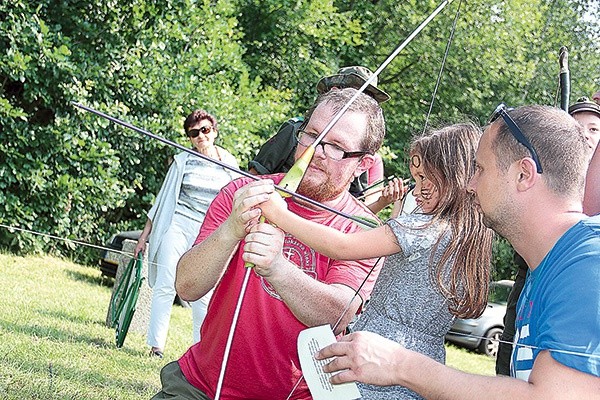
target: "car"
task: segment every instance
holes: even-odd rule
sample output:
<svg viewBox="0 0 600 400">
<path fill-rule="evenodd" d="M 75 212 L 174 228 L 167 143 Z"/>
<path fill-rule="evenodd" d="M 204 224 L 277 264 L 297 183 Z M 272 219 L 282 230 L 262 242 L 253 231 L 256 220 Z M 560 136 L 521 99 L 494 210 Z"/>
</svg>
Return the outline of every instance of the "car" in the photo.
<svg viewBox="0 0 600 400">
<path fill-rule="evenodd" d="M 478 351 L 491 357 L 497 357 L 499 341 L 504 328 L 503 320 L 506 310 L 508 296 L 514 284 L 513 280 L 499 280 L 491 283 L 487 306 L 481 317 L 474 319 L 456 319 L 450 330 L 446 335 L 447 341 L 469 349 Z"/>
<path fill-rule="evenodd" d="M 134 231 L 123 231 L 116 234 L 111 237 L 105 247 L 106 247 L 101 253 L 99 262 L 101 273 L 104 277 L 115 278 L 118 266 L 118 260 L 116 255 L 122 251 L 123 245 L 123 241 L 127 239 L 137 242 L 143 230 L 136 230 Z M 176 295 L 174 303 L 186 308 L 190 307 L 189 303 L 181 299 Z"/>
</svg>

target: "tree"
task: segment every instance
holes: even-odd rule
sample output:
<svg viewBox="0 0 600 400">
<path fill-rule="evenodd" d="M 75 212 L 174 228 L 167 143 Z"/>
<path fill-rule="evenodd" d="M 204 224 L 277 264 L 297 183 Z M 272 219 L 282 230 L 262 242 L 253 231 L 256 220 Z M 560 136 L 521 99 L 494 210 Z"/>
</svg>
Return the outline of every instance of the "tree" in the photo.
<svg viewBox="0 0 600 400">
<path fill-rule="evenodd" d="M 165 174 L 173 149 L 74 108 L 69 101 L 82 102 L 172 140 L 185 142 L 181 129 L 183 118 L 194 108 L 205 108 L 219 117 L 221 144 L 237 156 L 242 167 L 285 119 L 302 114 L 314 99 L 317 79 L 347 65 L 365 65 L 373 70 L 438 6 L 438 1 L 398 1 L 313 0 L 302 2 L 286 0 L 167 0 L 154 4 L 142 0 L 74 2 L 16 0 L 0 7 L 0 80 L 0 155 L 0 223 L 98 243 L 118 229 L 140 227 Z M 406 149 L 412 134 L 423 130 L 427 117 L 429 126 L 469 118 L 485 125 L 488 115 L 501 101 L 513 106 L 530 103 L 555 104 L 559 47 L 569 46 L 573 98 L 592 93 L 600 84 L 600 10 L 597 0 L 524 0 L 460 2 L 455 0 L 438 15 L 379 76 L 379 85 L 393 97 L 384 106 L 388 131 L 384 152 L 386 175 L 408 176 Z M 0 246 L 23 251 L 55 250 L 65 252 L 67 247 L 52 240 L 0 230 Z M 460 13 L 431 114 L 427 116 L 444 53 L 459 4 Z"/>
<path fill-rule="evenodd" d="M 258 138 L 255 133 L 264 124 L 283 119 L 287 112 L 286 92 L 262 87 L 259 78 L 251 79 L 247 67 L 241 59 L 240 33 L 229 2 L 195 2 L 182 0 L 149 4 L 144 1 L 75 3 L 47 1 L 38 2 L 18 1 L 0 5 L 0 41 L 7 50 L 1 57 L 0 76 L 2 87 L 0 100 L 1 150 L 4 160 L 0 168 L 0 221 L 4 224 L 95 243 L 104 241 L 109 232 L 143 219 L 142 210 L 148 208 L 161 183 L 174 150 L 94 116 L 78 112 L 69 102 L 73 100 L 88 104 L 172 140 L 184 140 L 181 127 L 184 118 L 193 108 L 203 107 L 219 116 L 222 143 L 237 156 L 247 157 Z M 1 230 L 0 244 L 13 250 L 32 251 L 48 250 L 64 252 L 68 246 L 60 242 Z"/>
</svg>

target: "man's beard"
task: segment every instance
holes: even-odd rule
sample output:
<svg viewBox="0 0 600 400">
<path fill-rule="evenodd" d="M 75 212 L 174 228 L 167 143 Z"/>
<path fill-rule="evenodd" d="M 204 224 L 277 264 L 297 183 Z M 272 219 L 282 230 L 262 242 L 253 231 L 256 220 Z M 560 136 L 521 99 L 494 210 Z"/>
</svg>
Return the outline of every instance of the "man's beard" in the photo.
<svg viewBox="0 0 600 400">
<path fill-rule="evenodd" d="M 509 240 L 513 237 L 516 230 L 516 219 L 514 216 L 514 211 L 512 207 L 506 206 L 506 204 L 499 204 L 493 212 L 483 213 L 482 211 L 482 222 L 487 228 L 491 229 L 499 235 Z"/>
<path fill-rule="evenodd" d="M 325 182 L 319 183 L 318 184 L 308 179 L 303 179 L 300 184 L 296 192 L 298 193 L 319 202 L 325 202 L 336 198 L 347 189 L 349 181 L 343 185 L 335 185 L 328 176 Z"/>
</svg>

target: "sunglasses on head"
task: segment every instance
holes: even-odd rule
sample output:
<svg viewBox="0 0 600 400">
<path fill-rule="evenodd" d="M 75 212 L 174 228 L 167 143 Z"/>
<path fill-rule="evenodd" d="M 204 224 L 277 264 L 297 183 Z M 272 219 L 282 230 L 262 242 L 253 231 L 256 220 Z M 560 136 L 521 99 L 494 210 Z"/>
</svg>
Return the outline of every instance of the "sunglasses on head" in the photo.
<svg viewBox="0 0 600 400">
<path fill-rule="evenodd" d="M 536 165 L 536 169 L 538 173 L 542 174 L 542 167 L 540 162 L 536 151 L 531 143 L 524 135 L 521 130 L 516 123 L 508 113 L 510 111 L 514 109 L 508 107 L 502 102 L 495 110 L 492 114 L 490 118 L 488 123 L 490 124 L 496 121 L 500 117 L 502 117 L 509 130 L 515 139 L 521 144 L 529 150 L 531 157 L 534 161 Z"/>
<path fill-rule="evenodd" d="M 197 129 L 192 129 L 188 130 L 187 134 L 189 138 L 194 138 L 198 137 L 201 132 L 204 136 L 205 135 L 209 133 L 213 130 L 212 126 L 204 126 Z"/>
</svg>

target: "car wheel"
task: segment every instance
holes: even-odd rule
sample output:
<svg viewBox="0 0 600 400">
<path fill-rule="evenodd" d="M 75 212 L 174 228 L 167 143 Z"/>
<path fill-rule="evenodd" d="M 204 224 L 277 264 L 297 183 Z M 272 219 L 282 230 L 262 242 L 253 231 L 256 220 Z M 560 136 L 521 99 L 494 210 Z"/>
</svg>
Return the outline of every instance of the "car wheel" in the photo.
<svg viewBox="0 0 600 400">
<path fill-rule="evenodd" d="M 486 333 L 485 338 L 481 342 L 479 346 L 479 351 L 484 354 L 491 357 L 496 357 L 498 352 L 499 343 L 503 330 L 500 328 L 492 328 Z"/>
</svg>

